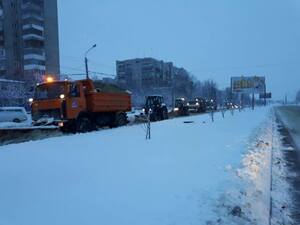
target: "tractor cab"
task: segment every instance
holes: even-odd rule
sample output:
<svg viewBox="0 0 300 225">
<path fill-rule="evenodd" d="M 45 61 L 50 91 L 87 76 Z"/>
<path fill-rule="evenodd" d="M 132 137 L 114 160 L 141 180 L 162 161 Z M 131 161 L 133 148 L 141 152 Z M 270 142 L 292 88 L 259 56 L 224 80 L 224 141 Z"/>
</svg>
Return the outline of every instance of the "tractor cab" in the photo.
<svg viewBox="0 0 300 225">
<path fill-rule="evenodd" d="M 164 99 L 162 96 L 158 95 L 154 95 L 150 96 L 147 96 L 145 105 L 144 110 L 145 115 L 149 115 L 150 116 L 150 120 L 153 121 L 168 119 L 168 112 L 165 102 L 164 104 Z"/>
</svg>

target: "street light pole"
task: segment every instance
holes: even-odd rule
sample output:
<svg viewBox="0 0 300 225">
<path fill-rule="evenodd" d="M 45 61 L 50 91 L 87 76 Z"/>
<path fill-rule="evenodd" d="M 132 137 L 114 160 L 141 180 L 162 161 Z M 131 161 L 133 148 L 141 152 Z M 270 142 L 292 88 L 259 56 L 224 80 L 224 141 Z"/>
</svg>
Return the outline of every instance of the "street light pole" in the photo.
<svg viewBox="0 0 300 225">
<path fill-rule="evenodd" d="M 86 75 L 86 79 L 91 79 L 89 77 L 88 62 L 87 54 L 93 49 L 98 46 L 95 44 L 85 52 L 85 63 Z"/>
<path fill-rule="evenodd" d="M 89 75 L 88 66 L 88 60 L 86 56 L 85 59 L 85 63 L 86 75 L 86 79 L 89 79 Z"/>
</svg>

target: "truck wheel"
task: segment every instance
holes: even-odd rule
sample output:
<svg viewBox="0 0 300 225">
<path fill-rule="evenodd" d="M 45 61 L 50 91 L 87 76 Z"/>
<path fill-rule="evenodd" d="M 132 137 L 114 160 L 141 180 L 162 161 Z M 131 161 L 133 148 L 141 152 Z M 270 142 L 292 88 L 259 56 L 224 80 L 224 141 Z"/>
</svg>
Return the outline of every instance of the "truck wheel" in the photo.
<svg viewBox="0 0 300 225">
<path fill-rule="evenodd" d="M 191 115 L 190 114 L 190 112 L 187 108 L 187 116 Z"/>
<path fill-rule="evenodd" d="M 162 118 L 163 120 L 167 120 L 168 118 L 168 113 L 167 109 L 163 109 L 163 111 L 162 115 L 163 113 Z"/>
<path fill-rule="evenodd" d="M 76 131 L 80 133 L 86 133 L 92 131 L 92 125 L 90 119 L 86 117 L 80 117 L 76 122 Z"/>
<path fill-rule="evenodd" d="M 121 113 L 117 115 L 116 120 L 116 125 L 117 127 L 121 126 L 125 126 L 127 123 L 127 119 L 125 115 L 126 114 Z"/>
<path fill-rule="evenodd" d="M 125 114 L 124 113 L 120 113 L 114 116 L 113 117 L 111 120 L 109 127 L 112 128 L 120 127 L 121 126 L 125 126 L 127 123 L 127 118 Z"/>
<path fill-rule="evenodd" d="M 157 114 L 158 113 L 151 113 L 150 116 L 150 121 L 153 122 L 158 121 L 159 120 Z"/>
<path fill-rule="evenodd" d="M 77 126 L 76 121 L 70 121 L 66 123 L 65 123 L 63 127 L 60 127 L 60 131 L 63 133 L 67 134 L 69 133 L 76 134 L 77 132 Z"/>
</svg>

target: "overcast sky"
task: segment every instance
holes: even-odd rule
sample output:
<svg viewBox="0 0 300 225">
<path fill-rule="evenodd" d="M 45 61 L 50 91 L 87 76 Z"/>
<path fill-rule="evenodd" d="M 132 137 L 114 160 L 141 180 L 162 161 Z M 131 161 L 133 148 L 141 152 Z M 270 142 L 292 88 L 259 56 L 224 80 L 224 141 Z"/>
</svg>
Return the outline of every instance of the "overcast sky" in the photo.
<svg viewBox="0 0 300 225">
<path fill-rule="evenodd" d="M 267 77 L 268 87 L 274 94 L 276 98 L 282 98 L 286 92 L 292 98 L 300 87 L 300 0 L 294 0 L 84 0 L 58 0 L 60 32 L 61 64 L 62 73 L 84 73 L 83 53 L 96 42 L 99 46 L 90 53 L 90 70 L 112 74 L 115 74 L 115 61 L 125 59 L 148 56 L 174 62 L 176 66 L 185 68 L 200 80 L 213 79 L 223 88 L 230 85 L 230 76 L 249 75 L 259 75 Z"/>
</svg>

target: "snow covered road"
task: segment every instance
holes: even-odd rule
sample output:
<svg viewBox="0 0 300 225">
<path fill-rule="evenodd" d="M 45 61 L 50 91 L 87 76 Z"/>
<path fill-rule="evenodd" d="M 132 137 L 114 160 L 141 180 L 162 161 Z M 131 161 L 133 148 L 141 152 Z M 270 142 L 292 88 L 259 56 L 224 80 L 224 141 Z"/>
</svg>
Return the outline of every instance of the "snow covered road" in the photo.
<svg viewBox="0 0 300 225">
<path fill-rule="evenodd" d="M 0 147 L 0 224 L 11 225 L 63 225 L 67 224 L 144 225 L 175 225 L 206 224 L 215 214 L 215 208 L 216 202 L 225 191 L 236 185 L 234 177 L 236 169 L 241 166 L 241 162 L 261 125 L 269 115 L 269 108 L 258 108 L 254 111 L 248 110 L 240 113 L 236 111 L 233 117 L 228 111 L 224 120 L 220 114 L 215 115 L 215 123 L 211 122 L 209 115 L 204 115 L 175 119 L 152 124 L 152 140 L 145 140 L 145 132 L 141 125 L 132 126 L 86 134 L 81 134 Z M 192 120 L 194 123 L 184 123 L 185 120 Z"/>
</svg>

